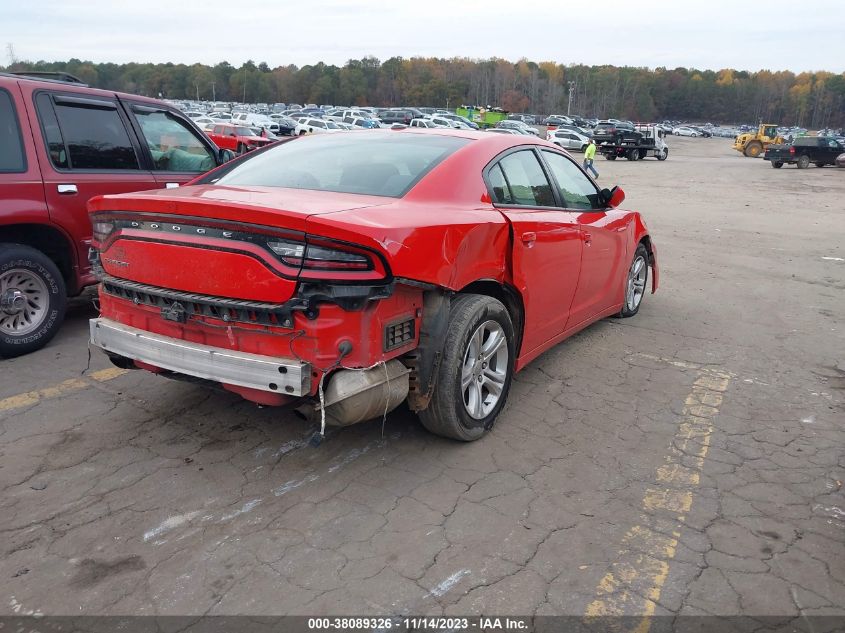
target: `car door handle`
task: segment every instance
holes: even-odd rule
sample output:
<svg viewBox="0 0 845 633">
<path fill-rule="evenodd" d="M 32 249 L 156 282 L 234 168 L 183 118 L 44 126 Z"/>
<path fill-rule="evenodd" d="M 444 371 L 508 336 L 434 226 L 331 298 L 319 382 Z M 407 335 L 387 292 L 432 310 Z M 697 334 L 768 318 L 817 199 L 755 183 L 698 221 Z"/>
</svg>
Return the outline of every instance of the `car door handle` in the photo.
<svg viewBox="0 0 845 633">
<path fill-rule="evenodd" d="M 57 189 L 58 193 L 62 195 L 70 195 L 77 194 L 78 192 L 77 186 L 74 184 L 58 184 Z"/>
<path fill-rule="evenodd" d="M 524 244 L 528 246 L 532 246 L 536 241 L 537 237 L 535 232 L 526 232 L 522 234 L 521 239 Z"/>
</svg>

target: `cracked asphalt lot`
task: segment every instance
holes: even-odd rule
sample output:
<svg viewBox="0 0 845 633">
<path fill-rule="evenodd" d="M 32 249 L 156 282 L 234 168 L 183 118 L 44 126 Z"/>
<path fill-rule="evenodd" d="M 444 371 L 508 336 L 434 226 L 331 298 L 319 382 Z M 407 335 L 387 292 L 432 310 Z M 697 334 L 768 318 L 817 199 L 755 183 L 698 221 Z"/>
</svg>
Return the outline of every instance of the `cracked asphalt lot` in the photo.
<svg viewBox="0 0 845 633">
<path fill-rule="evenodd" d="M 376 421 L 335 432 L 317 449 L 306 443 L 314 428 L 289 413 L 245 403 L 236 397 L 138 372 L 112 373 L 103 355 L 93 353 L 87 374 L 87 319 L 95 315 L 89 295 L 74 301 L 62 332 L 50 347 L 27 357 L 0 362 L 0 614 L 88 614 L 709 614 L 779 615 L 786 621 L 812 615 L 845 615 L 845 462 L 845 208 L 845 169 L 777 170 L 731 151 L 729 139 L 672 139 L 669 161 L 600 162 L 601 184 L 620 183 L 629 195 L 626 205 L 644 212 L 660 252 L 661 288 L 632 320 L 605 320 L 551 350 L 516 377 L 508 406 L 490 436 L 470 445 L 429 436 L 405 409 Z"/>
</svg>

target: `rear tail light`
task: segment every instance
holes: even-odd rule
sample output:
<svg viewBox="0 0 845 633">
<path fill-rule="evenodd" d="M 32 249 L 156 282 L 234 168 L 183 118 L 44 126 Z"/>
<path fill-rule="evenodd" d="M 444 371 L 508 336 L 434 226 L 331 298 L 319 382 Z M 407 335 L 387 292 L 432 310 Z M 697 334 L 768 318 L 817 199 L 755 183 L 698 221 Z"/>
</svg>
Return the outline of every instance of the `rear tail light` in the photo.
<svg viewBox="0 0 845 633">
<path fill-rule="evenodd" d="M 285 263 L 291 266 L 309 270 L 338 271 L 368 271 L 374 269 L 373 261 L 368 255 L 339 249 L 291 241 L 271 241 L 266 245 Z"/>
<path fill-rule="evenodd" d="M 790 147 L 789 149 L 789 153 L 792 155 L 796 154 L 795 153 L 795 149 L 794 147 Z"/>
</svg>

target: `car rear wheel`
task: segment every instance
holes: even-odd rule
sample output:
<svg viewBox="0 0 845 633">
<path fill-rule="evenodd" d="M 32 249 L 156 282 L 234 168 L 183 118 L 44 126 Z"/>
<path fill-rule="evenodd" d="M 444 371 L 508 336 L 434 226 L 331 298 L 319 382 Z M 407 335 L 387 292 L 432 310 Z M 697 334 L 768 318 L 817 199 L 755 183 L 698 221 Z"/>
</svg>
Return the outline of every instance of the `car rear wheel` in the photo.
<svg viewBox="0 0 845 633">
<path fill-rule="evenodd" d="M 772 161 L 771 165 L 773 166 L 771 167 L 778 169 L 782 167 L 784 163 L 780 161 Z"/>
<path fill-rule="evenodd" d="M 605 156 L 606 160 L 610 160 L 611 161 L 616 160 L 616 155 L 611 153 L 607 153 L 609 154 L 605 154 Z"/>
<path fill-rule="evenodd" d="M 649 258 L 648 251 L 641 242 L 637 247 L 625 281 L 625 302 L 622 309 L 617 316 L 625 318 L 634 316 L 639 310 L 646 291 L 646 286 L 648 278 L 648 266 Z"/>
<path fill-rule="evenodd" d="M 627 159 L 630 161 L 635 161 L 639 159 L 639 151 L 635 149 L 630 149 L 627 153 Z"/>
<path fill-rule="evenodd" d="M 238 154 L 242 154 L 246 152 L 247 151 L 246 147 L 243 143 L 239 143 L 237 146 L 237 152 Z"/>
<path fill-rule="evenodd" d="M 472 441 L 480 438 L 492 427 L 506 400 L 511 382 L 515 357 L 514 332 L 510 316 L 504 305 L 496 299 L 487 296 L 467 294 L 459 296 L 452 302 L 447 337 L 434 391 L 429 407 L 418 414 L 422 423 L 431 433 L 462 441 Z"/>
<path fill-rule="evenodd" d="M 810 163 L 809 156 L 803 155 L 798 158 L 797 163 L 797 168 L 801 169 L 805 169 L 809 167 Z"/>
<path fill-rule="evenodd" d="M 30 353 L 46 345 L 57 332 L 63 320 L 67 301 L 64 281 L 56 265 L 41 252 L 30 247 L 13 244 L 0 244 L 0 357 L 12 357 Z"/>
</svg>

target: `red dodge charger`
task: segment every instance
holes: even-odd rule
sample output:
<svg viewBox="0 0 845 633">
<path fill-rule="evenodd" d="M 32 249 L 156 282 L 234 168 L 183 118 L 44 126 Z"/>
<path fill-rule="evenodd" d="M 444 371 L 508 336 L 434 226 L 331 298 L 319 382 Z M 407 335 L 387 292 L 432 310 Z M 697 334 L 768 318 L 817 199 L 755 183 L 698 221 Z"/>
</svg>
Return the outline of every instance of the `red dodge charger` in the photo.
<svg viewBox="0 0 845 633">
<path fill-rule="evenodd" d="M 224 165 L 183 188 L 94 198 L 89 204 L 94 230 L 93 264 L 100 277 L 101 317 L 91 320 L 91 339 L 116 365 L 213 383 L 263 405 L 294 404 L 323 425 L 347 425 L 384 415 L 405 400 L 431 432 L 467 442 L 489 431 L 505 403 L 513 375 L 539 354 L 595 321 L 611 315 L 630 317 L 638 312 L 651 274 L 652 293 L 658 281 L 655 247 L 639 213 L 617 209 L 624 199 L 622 189 L 600 189 L 565 151 L 540 139 L 469 132 L 409 129 L 314 135 L 271 146 Z"/>
</svg>

